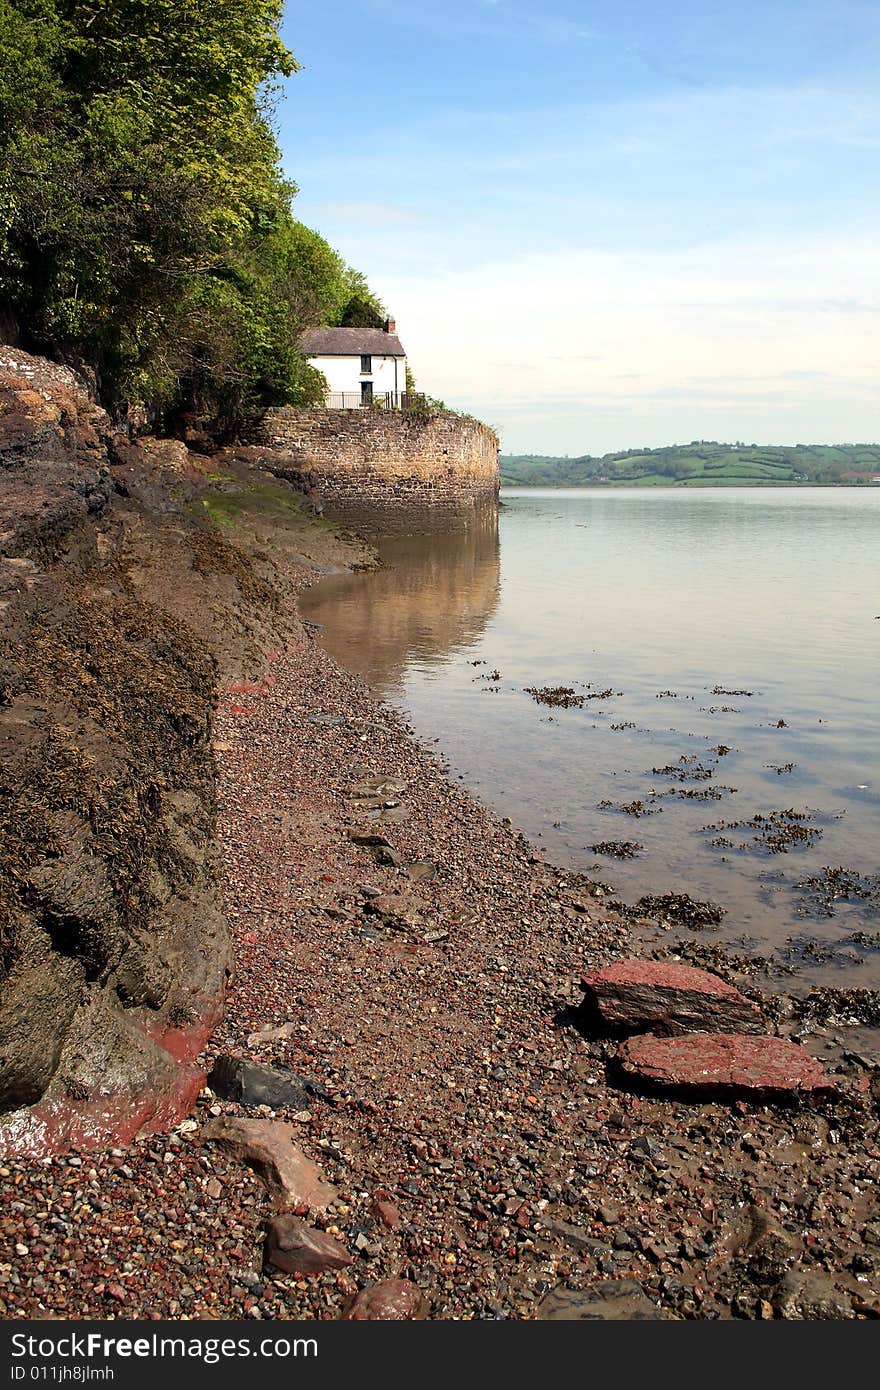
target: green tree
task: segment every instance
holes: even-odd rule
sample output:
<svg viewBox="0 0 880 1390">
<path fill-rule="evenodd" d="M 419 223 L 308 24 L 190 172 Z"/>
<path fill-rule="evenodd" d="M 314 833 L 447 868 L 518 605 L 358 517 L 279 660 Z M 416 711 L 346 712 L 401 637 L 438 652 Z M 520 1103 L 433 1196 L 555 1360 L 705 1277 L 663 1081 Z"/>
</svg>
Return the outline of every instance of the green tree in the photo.
<svg viewBox="0 0 880 1390">
<path fill-rule="evenodd" d="M 382 329 L 387 318 L 387 312 L 384 306 L 371 291 L 363 275 L 356 271 L 349 269 L 346 274 L 346 289 L 347 297 L 338 319 L 338 325 L 344 326 Z"/>
<path fill-rule="evenodd" d="M 322 381 L 297 352 L 298 337 L 306 325 L 343 322 L 346 313 L 382 311 L 366 285 L 317 234 L 296 221 L 290 207 L 296 188 L 283 179 L 270 119 L 279 82 L 299 66 L 278 37 L 279 0 L 0 0 L 0 318 L 15 318 L 29 346 L 66 360 L 84 359 L 95 367 L 103 402 L 121 414 L 132 402 L 145 402 L 169 419 L 195 413 L 229 428 L 256 403 L 318 400 Z"/>
</svg>

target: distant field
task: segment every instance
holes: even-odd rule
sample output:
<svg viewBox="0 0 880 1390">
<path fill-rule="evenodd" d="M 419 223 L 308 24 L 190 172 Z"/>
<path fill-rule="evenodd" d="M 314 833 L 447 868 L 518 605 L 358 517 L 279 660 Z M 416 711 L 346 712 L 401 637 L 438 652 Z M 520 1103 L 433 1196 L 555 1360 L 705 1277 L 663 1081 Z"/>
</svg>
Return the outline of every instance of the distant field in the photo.
<svg viewBox="0 0 880 1390">
<path fill-rule="evenodd" d="M 586 456 L 577 457 L 501 455 L 500 463 L 502 484 L 535 486 L 645 486 L 866 485 L 880 485 L 880 445 L 861 444 L 830 446 L 799 445 L 790 447 L 763 446 L 699 441 L 688 445 L 615 453 L 600 457 Z"/>
</svg>

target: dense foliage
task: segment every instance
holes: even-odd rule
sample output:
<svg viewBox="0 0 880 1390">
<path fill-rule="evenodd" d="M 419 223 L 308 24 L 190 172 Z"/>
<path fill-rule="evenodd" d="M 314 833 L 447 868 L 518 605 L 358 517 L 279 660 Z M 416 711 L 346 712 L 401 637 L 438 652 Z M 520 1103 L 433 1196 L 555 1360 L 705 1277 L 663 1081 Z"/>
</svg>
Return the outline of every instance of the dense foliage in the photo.
<svg viewBox="0 0 880 1390">
<path fill-rule="evenodd" d="M 601 456 L 564 457 L 525 455 L 500 457 L 502 482 L 531 486 L 658 485 L 704 486 L 721 485 L 871 484 L 874 478 L 880 478 L 880 446 L 847 444 L 835 446 L 812 445 L 766 446 L 695 441 L 688 445 L 618 452 Z"/>
<path fill-rule="evenodd" d="M 255 403 L 308 403 L 320 397 L 322 381 L 296 350 L 302 328 L 322 322 L 380 326 L 384 311 L 367 287 L 318 234 L 297 222 L 290 208 L 295 188 L 283 179 L 270 116 L 278 82 L 298 67 L 278 36 L 280 0 L 0 0 L 0 322 L 17 323 L 29 346 L 67 360 L 81 359 L 95 368 L 103 402 L 119 413 L 142 403 L 166 422 L 184 414 L 230 428 Z"/>
</svg>

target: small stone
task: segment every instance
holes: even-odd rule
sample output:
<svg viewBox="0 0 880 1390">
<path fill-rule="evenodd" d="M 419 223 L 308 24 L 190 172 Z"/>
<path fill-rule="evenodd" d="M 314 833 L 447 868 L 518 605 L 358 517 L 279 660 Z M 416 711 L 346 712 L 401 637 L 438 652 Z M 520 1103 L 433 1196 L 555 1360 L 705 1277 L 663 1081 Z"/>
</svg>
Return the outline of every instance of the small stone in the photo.
<svg viewBox="0 0 880 1390">
<path fill-rule="evenodd" d="M 658 1141 L 648 1134 L 636 1136 L 630 1147 L 630 1156 L 640 1159 L 644 1158 L 656 1164 L 662 1159 L 662 1147 Z"/>
<path fill-rule="evenodd" d="M 423 924 L 424 915 L 428 910 L 428 905 L 421 900 L 405 894 L 383 894 L 370 900 L 364 907 L 370 912 L 381 916 L 385 925 L 395 930 L 411 931 L 416 929 Z"/>
<path fill-rule="evenodd" d="M 388 1279 L 366 1287 L 356 1296 L 343 1316 L 347 1320 L 424 1320 L 428 1310 L 427 1300 L 418 1286 L 408 1279 Z"/>
<path fill-rule="evenodd" d="M 270 1224 L 266 1246 L 266 1260 L 288 1274 L 316 1274 L 328 1269 L 341 1269 L 353 1263 L 353 1258 L 341 1243 L 332 1236 L 309 1226 L 295 1215 L 285 1214 L 275 1218 Z"/>
<path fill-rule="evenodd" d="M 349 831 L 349 837 L 352 842 L 358 845 L 382 849 L 386 849 L 390 848 L 390 843 L 385 837 L 380 834 L 373 832 Z"/>
<path fill-rule="evenodd" d="M 398 1230 L 402 1224 L 402 1218 L 399 1210 L 393 1202 L 387 1199 L 377 1199 L 374 1203 L 374 1211 L 378 1220 L 389 1230 L 394 1231 Z"/>
<path fill-rule="evenodd" d="M 429 881 L 435 878 L 437 874 L 437 867 L 432 861 L 417 861 L 408 865 L 406 869 L 407 876 L 414 882 L 418 882 Z"/>
<path fill-rule="evenodd" d="M 248 1046 L 259 1046 L 264 1043 L 287 1039 L 295 1032 L 296 1026 L 294 1022 L 287 1022 L 278 1026 L 269 1026 L 250 1034 L 247 1038 Z"/>
</svg>

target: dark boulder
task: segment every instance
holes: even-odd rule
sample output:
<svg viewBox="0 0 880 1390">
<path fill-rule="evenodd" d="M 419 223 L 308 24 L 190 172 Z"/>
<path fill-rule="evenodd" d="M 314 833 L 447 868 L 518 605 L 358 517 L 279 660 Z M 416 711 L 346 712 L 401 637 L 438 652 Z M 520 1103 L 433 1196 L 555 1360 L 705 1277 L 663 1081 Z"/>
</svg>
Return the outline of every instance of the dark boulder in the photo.
<svg viewBox="0 0 880 1390">
<path fill-rule="evenodd" d="M 239 1057 L 224 1055 L 217 1058 L 207 1081 L 217 1097 L 248 1106 L 268 1105 L 272 1108 L 290 1107 L 300 1111 L 308 1108 L 311 1101 L 306 1082 L 291 1071 L 258 1064 Z"/>
</svg>

